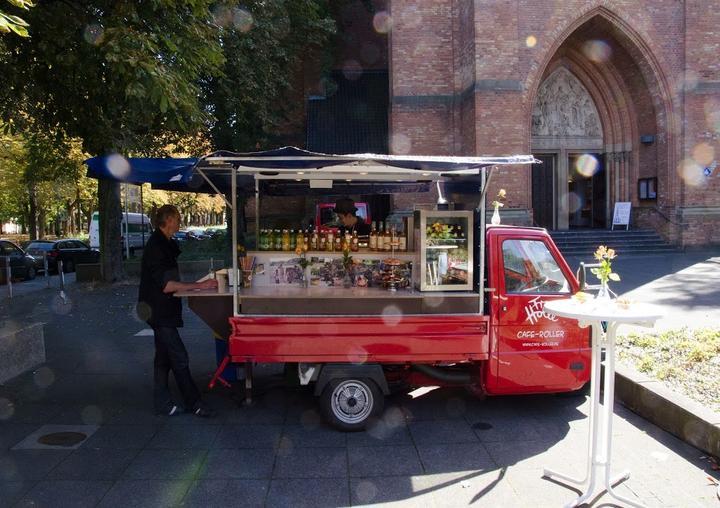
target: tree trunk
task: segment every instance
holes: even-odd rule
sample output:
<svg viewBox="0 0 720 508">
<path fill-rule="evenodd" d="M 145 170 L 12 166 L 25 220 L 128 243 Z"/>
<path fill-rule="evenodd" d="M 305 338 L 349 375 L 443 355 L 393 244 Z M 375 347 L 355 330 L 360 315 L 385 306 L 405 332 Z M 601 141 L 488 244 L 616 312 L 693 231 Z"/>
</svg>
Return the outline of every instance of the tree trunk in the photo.
<svg viewBox="0 0 720 508">
<path fill-rule="evenodd" d="M 28 227 L 29 237 L 30 241 L 38 239 L 37 207 L 37 200 L 36 187 L 34 182 L 28 183 Z"/>
<path fill-rule="evenodd" d="M 120 183 L 110 180 L 98 179 L 99 222 L 102 279 L 107 282 L 115 282 L 123 279 L 125 275 L 123 263 L 121 236 L 121 218 Z"/>
</svg>

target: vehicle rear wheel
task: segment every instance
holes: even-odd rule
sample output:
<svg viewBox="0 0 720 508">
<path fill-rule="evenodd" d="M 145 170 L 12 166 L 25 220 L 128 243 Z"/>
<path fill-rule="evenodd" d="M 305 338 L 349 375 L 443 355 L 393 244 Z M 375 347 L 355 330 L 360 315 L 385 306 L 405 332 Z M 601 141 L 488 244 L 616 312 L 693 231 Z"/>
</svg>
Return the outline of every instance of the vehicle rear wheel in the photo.
<svg viewBox="0 0 720 508">
<path fill-rule="evenodd" d="M 70 273 L 74 271 L 74 264 L 73 260 L 69 259 L 64 262 L 63 271 L 66 273 Z"/>
<path fill-rule="evenodd" d="M 348 431 L 359 431 L 364 429 L 371 417 L 379 415 L 382 411 L 384 404 L 384 397 L 376 383 L 370 379 L 364 378 L 356 379 L 347 378 L 332 380 L 324 389 L 320 397 L 321 410 L 328 423 L 341 430 Z"/>
<path fill-rule="evenodd" d="M 25 279 L 27 280 L 31 280 L 35 279 L 37 273 L 35 268 L 31 266 L 27 270 Z"/>
</svg>

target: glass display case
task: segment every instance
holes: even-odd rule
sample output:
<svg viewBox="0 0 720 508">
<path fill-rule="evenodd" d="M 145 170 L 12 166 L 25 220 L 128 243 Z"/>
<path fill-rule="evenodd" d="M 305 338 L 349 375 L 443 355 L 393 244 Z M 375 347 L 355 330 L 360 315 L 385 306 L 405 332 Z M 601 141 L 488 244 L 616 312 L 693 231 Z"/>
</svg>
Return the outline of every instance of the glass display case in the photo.
<svg viewBox="0 0 720 508">
<path fill-rule="evenodd" d="M 418 269 L 414 270 L 416 277 L 416 285 L 422 291 L 468 291 L 473 289 L 473 211 L 434 211 L 422 210 L 415 212 L 414 242 L 416 251 L 419 251 Z"/>
</svg>

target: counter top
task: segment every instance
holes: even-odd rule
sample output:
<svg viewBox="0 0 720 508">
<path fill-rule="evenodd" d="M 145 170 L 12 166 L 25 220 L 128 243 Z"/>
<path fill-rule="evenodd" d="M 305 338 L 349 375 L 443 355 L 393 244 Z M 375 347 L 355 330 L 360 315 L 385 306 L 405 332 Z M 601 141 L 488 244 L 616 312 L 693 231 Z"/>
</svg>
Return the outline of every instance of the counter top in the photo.
<svg viewBox="0 0 720 508">
<path fill-rule="evenodd" d="M 393 292 L 378 288 L 348 288 L 311 286 L 307 288 L 288 286 L 259 286 L 247 289 L 243 288 L 238 292 L 239 299 L 251 299 L 284 298 L 305 299 L 310 298 L 333 299 L 380 298 L 384 299 L 451 298 L 479 297 L 477 293 L 467 291 L 423 292 L 416 290 L 400 290 Z M 220 293 L 215 290 L 192 290 L 190 291 L 179 291 L 173 294 L 177 297 L 217 297 L 221 296 L 232 297 L 232 290 Z"/>
</svg>

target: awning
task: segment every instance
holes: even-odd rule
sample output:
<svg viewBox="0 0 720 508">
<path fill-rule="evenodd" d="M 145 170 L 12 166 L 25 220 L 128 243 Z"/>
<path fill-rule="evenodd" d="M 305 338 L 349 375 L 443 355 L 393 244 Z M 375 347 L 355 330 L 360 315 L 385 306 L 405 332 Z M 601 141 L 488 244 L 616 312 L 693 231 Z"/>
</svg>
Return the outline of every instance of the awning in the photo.
<svg viewBox="0 0 720 508">
<path fill-rule="evenodd" d="M 193 174 L 193 170 L 199 159 L 195 158 L 125 158 L 117 154 L 112 155 L 93 157 L 85 161 L 88 167 L 87 177 L 98 179 L 106 179 L 135 184 L 147 183 L 156 184 L 184 184 L 190 181 Z"/>
</svg>

